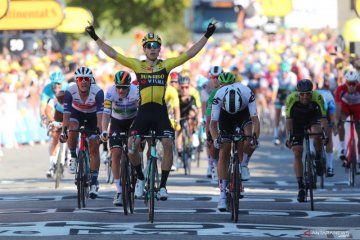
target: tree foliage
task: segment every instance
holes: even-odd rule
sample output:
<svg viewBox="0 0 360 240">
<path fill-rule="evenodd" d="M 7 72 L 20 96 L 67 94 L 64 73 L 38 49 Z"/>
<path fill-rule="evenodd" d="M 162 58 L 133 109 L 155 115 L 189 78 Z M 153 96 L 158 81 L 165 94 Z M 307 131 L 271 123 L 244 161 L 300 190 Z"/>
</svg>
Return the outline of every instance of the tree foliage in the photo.
<svg viewBox="0 0 360 240">
<path fill-rule="evenodd" d="M 168 27 L 168 22 L 174 22 L 183 25 L 184 8 L 189 6 L 191 0 L 91 0 L 87 1 L 81 0 L 66 0 L 67 6 L 78 6 L 86 8 L 90 10 L 94 17 L 94 23 L 95 27 L 100 25 L 100 23 L 106 23 L 109 31 L 119 30 L 124 33 L 129 31 L 136 26 L 143 25 L 149 29 L 160 30 Z"/>
</svg>

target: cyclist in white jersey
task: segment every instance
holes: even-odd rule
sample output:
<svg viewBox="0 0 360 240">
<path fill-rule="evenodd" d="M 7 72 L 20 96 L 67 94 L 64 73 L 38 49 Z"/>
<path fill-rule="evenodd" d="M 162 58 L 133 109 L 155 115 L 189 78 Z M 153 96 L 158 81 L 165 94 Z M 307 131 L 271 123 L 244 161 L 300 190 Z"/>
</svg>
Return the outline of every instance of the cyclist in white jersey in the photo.
<svg viewBox="0 0 360 240">
<path fill-rule="evenodd" d="M 334 98 L 329 88 L 330 84 L 328 80 L 327 82 L 324 82 L 323 87 L 322 89 L 316 91 L 321 94 L 324 99 L 325 106 L 324 107 L 327 113 L 328 125 L 329 126 L 325 129 L 326 133 L 326 136 L 328 136 L 329 140 L 328 144 L 326 146 L 326 176 L 329 177 L 333 177 L 334 175 L 333 160 L 334 159 L 333 152 L 333 141 L 331 132 L 332 130 L 335 136 L 337 134 L 336 113 L 336 106 Z M 313 147 L 313 152 L 315 152 L 314 145 L 315 144 L 311 144 L 312 149 Z"/>
<path fill-rule="evenodd" d="M 286 62 L 283 62 L 280 66 L 280 73 L 275 79 L 274 77 L 273 86 L 274 94 L 276 94 L 275 107 L 275 126 L 273 135 L 274 137 L 274 142 L 275 146 L 280 144 L 280 140 L 278 135 L 281 111 L 282 106 L 285 104 L 286 97 L 288 96 L 290 92 L 296 89 L 297 83 L 297 79 L 298 81 L 296 74 L 291 71 L 291 64 Z"/>
<path fill-rule="evenodd" d="M 225 211 L 227 206 L 226 201 L 227 173 L 229 162 L 229 157 L 231 149 L 231 142 L 223 142 L 220 147 L 219 138 L 221 134 L 226 135 L 231 134 L 242 133 L 247 136 L 254 136 L 254 141 L 247 139 L 243 142 L 238 142 L 237 146 L 239 161 L 241 165 L 242 180 L 245 181 L 249 180 L 250 176 L 248 168 L 248 164 L 251 156 L 255 149 L 260 132 L 260 124 L 257 114 L 255 96 L 250 88 L 240 83 L 234 83 L 223 87 L 218 90 L 213 100 L 210 127 L 211 134 L 214 140 L 214 147 L 220 149 L 218 165 L 218 174 L 220 193 L 220 198 L 218 204 L 219 211 Z M 231 73 L 221 73 L 219 78 L 233 79 L 235 82 L 235 76 Z"/>
<path fill-rule="evenodd" d="M 68 170 L 75 174 L 75 162 L 77 157 L 76 150 L 79 136 L 78 132 L 67 132 L 67 130 L 77 130 L 79 127 L 84 126 L 86 130 L 91 131 L 102 130 L 102 121 L 104 98 L 104 92 L 100 87 L 93 82 L 93 78 L 92 71 L 86 67 L 81 67 L 76 70 L 75 74 L 76 84 L 72 85 L 65 91 L 64 104 L 63 125 L 60 139 L 63 143 L 68 140 L 68 146 L 71 153 L 71 157 Z M 90 167 L 91 180 L 90 187 L 90 198 L 95 199 L 98 195 L 99 184 L 98 183 L 98 177 L 100 162 L 99 145 L 100 143 L 95 134 L 89 137 Z"/>
<path fill-rule="evenodd" d="M 122 153 L 122 149 L 121 140 L 116 137 L 121 133 L 128 133 L 130 127 L 137 113 L 139 98 L 139 91 L 136 85 L 131 84 L 131 77 L 129 72 L 125 71 L 120 71 L 115 74 L 113 86 L 109 88 L 106 94 L 104 104 L 104 112 L 102 122 L 102 133 L 100 137 L 102 141 L 107 141 L 110 137 L 110 146 L 112 157 L 112 172 L 114 177 L 114 181 L 116 189 L 116 193 L 113 202 L 114 205 L 118 206 L 122 206 L 122 190 L 120 178 L 120 161 Z M 110 121 L 110 133 L 107 132 Z"/>
</svg>

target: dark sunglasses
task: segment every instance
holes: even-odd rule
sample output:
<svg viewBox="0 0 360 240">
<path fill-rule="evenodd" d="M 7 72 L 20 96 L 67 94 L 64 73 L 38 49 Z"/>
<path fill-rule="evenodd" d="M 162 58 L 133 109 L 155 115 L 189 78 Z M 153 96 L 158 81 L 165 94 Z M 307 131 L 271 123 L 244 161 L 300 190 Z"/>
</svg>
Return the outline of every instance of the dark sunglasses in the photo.
<svg viewBox="0 0 360 240">
<path fill-rule="evenodd" d="M 349 82 L 349 81 L 345 83 L 349 86 L 356 86 L 357 84 L 357 82 Z"/>
<path fill-rule="evenodd" d="M 305 96 L 309 96 L 313 93 L 310 91 L 308 92 L 299 92 L 299 96 L 304 97 Z"/>
<path fill-rule="evenodd" d="M 170 81 L 170 83 L 178 84 L 177 83 L 179 82 L 177 81 Z"/>
<path fill-rule="evenodd" d="M 76 78 L 77 82 L 82 82 L 83 81 L 90 82 L 91 80 L 91 78 L 89 77 L 78 77 Z"/>
<path fill-rule="evenodd" d="M 126 90 L 130 87 L 128 86 L 116 86 L 117 89 Z"/>
<path fill-rule="evenodd" d="M 160 48 L 161 45 L 159 43 L 155 42 L 150 42 L 146 43 L 144 47 L 148 49 L 153 49 L 151 48 L 156 49 Z"/>
<path fill-rule="evenodd" d="M 188 89 L 190 87 L 188 86 L 181 86 L 181 89 Z"/>
</svg>

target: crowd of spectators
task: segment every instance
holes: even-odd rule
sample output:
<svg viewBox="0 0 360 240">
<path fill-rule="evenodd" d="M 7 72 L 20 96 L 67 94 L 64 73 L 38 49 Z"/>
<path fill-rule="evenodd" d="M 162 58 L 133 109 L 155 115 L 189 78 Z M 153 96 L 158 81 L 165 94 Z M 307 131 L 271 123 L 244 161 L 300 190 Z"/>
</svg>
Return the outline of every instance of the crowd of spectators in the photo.
<svg viewBox="0 0 360 240">
<path fill-rule="evenodd" d="M 291 70 L 298 75 L 298 79 L 308 78 L 320 86 L 327 80 L 333 90 L 341 80 L 339 68 L 339 61 L 335 62 L 335 58 L 339 58 L 339 54 L 335 52 L 336 40 L 336 33 L 330 29 L 313 30 L 307 29 L 281 29 L 275 34 L 267 34 L 260 30 L 248 29 L 234 36 L 232 41 L 219 41 L 211 38 L 201 53 L 185 64 L 174 70 L 184 74 L 188 74 L 196 86 L 197 79 L 206 77 L 211 65 L 221 65 L 225 71 L 232 70 L 237 72 L 241 75 L 245 82 L 251 80 L 255 70 L 262 75 L 266 82 L 261 86 L 271 93 L 272 78 L 279 72 L 279 66 L 284 62 L 292 65 Z M 32 144 L 36 142 L 47 140 L 46 129 L 40 128 L 39 107 L 39 100 L 42 89 L 48 82 L 50 73 L 59 69 L 65 73 L 67 81 L 71 81 L 75 68 L 82 65 L 90 67 L 93 71 L 96 81 L 104 90 L 112 84 L 114 73 L 125 68 L 101 53 L 92 42 L 83 44 L 78 40 L 73 40 L 71 45 L 62 52 L 51 52 L 45 55 L 41 55 L 27 52 L 17 55 L 10 54 L 4 49 L 0 56 L 0 144 L 9 147 L 16 147 L 20 144 Z M 179 45 L 167 46 L 165 40 L 161 55 L 165 58 L 175 56 L 188 47 Z M 115 49 L 129 56 L 142 58 L 142 50 L 136 37 L 132 46 L 126 51 L 119 48 Z"/>
</svg>

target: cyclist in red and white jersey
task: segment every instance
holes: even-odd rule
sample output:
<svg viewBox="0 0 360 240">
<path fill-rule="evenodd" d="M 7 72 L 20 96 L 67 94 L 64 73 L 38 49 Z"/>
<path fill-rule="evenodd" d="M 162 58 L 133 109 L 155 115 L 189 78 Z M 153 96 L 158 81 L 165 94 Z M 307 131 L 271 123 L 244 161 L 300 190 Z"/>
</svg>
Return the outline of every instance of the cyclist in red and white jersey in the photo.
<svg viewBox="0 0 360 240">
<path fill-rule="evenodd" d="M 342 121 L 346 120 L 349 115 L 353 115 L 353 120 L 360 120 L 360 96 L 359 73 L 355 70 L 348 70 L 345 75 L 346 83 L 338 87 L 336 91 L 335 98 L 336 103 L 337 107 L 337 117 L 340 121 L 339 120 L 340 125 L 338 130 L 340 143 L 340 152 L 339 156 L 340 160 L 345 160 L 345 141 L 344 143 L 345 133 L 344 124 Z M 356 132 L 359 139 L 360 133 L 360 124 L 356 124 Z M 358 141 L 358 153 L 360 153 L 360 141 Z M 360 167 L 359 159 L 358 157 L 358 162 Z"/>
<path fill-rule="evenodd" d="M 75 74 L 76 84 L 72 85 L 65 91 L 64 102 L 63 127 L 60 139 L 63 143 L 68 139 L 68 146 L 71 153 L 71 157 L 69 165 L 69 171 L 75 172 L 75 162 L 77 157 L 76 150 L 78 142 L 78 132 L 71 132 L 67 133 L 67 129 L 72 130 L 76 130 L 83 126 L 89 131 L 96 131 L 97 127 L 100 131 L 102 128 L 102 119 L 104 100 L 104 93 L 102 89 L 93 82 L 94 78 L 90 69 L 86 67 L 81 67 L 76 70 Z M 99 143 L 98 138 L 97 140 L 95 134 L 89 137 L 90 165 L 91 182 L 90 185 L 90 198 L 95 199 L 98 195 L 97 191 L 99 187 L 98 180 L 98 176 L 100 164 Z"/>
</svg>

